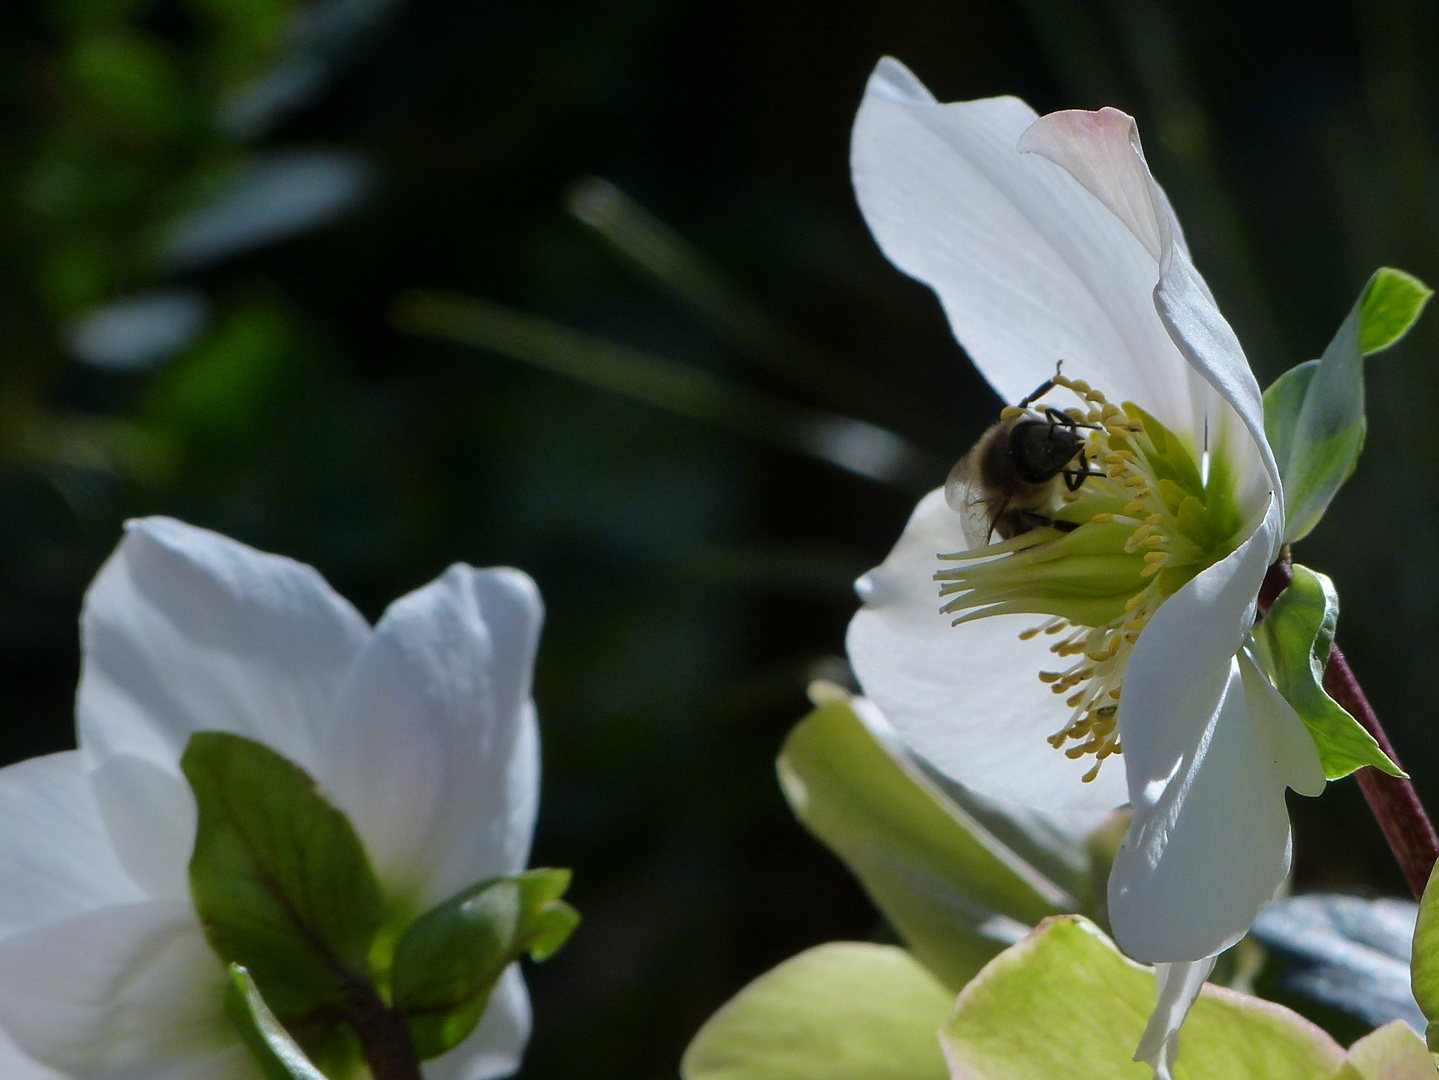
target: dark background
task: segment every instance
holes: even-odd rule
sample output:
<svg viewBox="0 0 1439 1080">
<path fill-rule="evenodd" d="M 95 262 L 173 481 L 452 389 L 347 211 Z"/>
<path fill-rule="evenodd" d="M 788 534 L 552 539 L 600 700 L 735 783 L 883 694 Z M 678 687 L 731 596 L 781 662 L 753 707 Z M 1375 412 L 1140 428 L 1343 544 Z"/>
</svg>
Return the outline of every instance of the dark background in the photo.
<svg viewBox="0 0 1439 1080">
<path fill-rule="evenodd" d="M 1439 8 L 1412 0 L 1260 4 L 1100 0 L 875 3 L 408 0 L 330 0 L 304 11 L 287 0 L 56 0 L 7 6 L 0 20 L 0 754 L 6 761 L 71 745 L 79 598 L 128 515 L 165 512 L 314 564 L 370 616 L 453 561 L 521 566 L 538 580 L 550 609 L 536 682 L 546 756 L 535 864 L 571 865 L 584 924 L 564 953 L 530 974 L 537 1024 L 523 1076 L 669 1077 L 696 1026 L 745 981 L 804 946 L 872 934 L 877 918 L 844 871 L 793 823 L 774 781 L 773 758 L 814 674 L 835 672 L 857 574 L 884 556 L 923 485 L 938 482 L 999 406 L 955 345 L 930 293 L 887 266 L 866 234 L 848 187 L 847 134 L 867 75 L 881 54 L 900 56 L 943 101 L 1014 92 L 1040 110 L 1117 105 L 1137 115 L 1151 164 L 1177 206 L 1198 260 L 1264 383 L 1322 350 L 1375 266 L 1392 264 L 1438 282 Z M 1334 576 L 1344 603 L 1338 635 L 1425 798 L 1439 804 L 1439 750 L 1431 736 L 1438 639 L 1435 315 L 1369 366 L 1369 442 L 1357 473 L 1296 557 Z M 246 168 L 295 147 L 339 149 L 369 194 L 344 213 L 298 214 L 287 236 L 182 257 L 166 246 L 167 222 L 218 199 Z M 606 178 L 678 233 L 660 253 L 698 253 L 753 304 L 725 324 L 684 307 L 685 267 L 646 271 L 566 209 L 567 192 L 585 176 Z M 1299 887 L 1401 895 L 1404 886 L 1351 780 L 1294 802 Z M 556 324 L 635 348 L 764 395 L 771 421 L 754 425 L 720 401 L 682 415 L 542 369 L 600 362 L 550 331 Z M 93 307 L 162 287 L 209 305 L 208 324 L 183 347 L 118 366 L 67 346 Z M 470 295 L 550 320 L 523 331 L 530 362 L 392 328 L 394 299 L 415 287 Z M 819 408 L 887 425 L 930 454 L 896 485 L 862 478 L 780 445 Z M 215 120 L 247 85 L 279 70 L 310 79 L 250 127 Z"/>
</svg>

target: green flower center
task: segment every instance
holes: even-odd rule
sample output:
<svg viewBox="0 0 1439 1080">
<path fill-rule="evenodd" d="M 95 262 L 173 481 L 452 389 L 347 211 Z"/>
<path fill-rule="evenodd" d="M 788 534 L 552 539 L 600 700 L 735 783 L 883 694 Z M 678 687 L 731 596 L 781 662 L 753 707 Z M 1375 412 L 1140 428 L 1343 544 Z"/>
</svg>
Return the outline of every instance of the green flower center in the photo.
<svg viewBox="0 0 1439 1080">
<path fill-rule="evenodd" d="M 1053 382 L 1078 396 L 1084 406 L 1061 411 L 1084 434 L 1083 457 L 1075 456 L 1068 469 L 1087 466 L 1090 474 L 1070 492 L 1059 474 L 1049 481 L 1047 516 L 1055 525 L 1037 527 L 1004 541 L 960 552 L 939 554 L 941 560 L 957 564 L 934 574 L 955 625 L 993 615 L 1024 613 L 1048 618 L 1020 634 L 1021 639 L 1055 638 L 1048 648 L 1055 658 L 1038 675 L 1072 711 L 1067 723 L 1048 740 L 1072 759 L 1093 755 L 1096 763 L 1082 778 L 1092 782 L 1106 758 L 1122 752 L 1116 722 L 1125 664 L 1146 623 L 1172 593 L 1237 547 L 1243 525 L 1228 462 L 1213 454 L 1203 475 L 1191 446 L 1133 403 L 1117 406 L 1083 381 L 1056 375 Z M 1039 411 L 1008 406 L 1000 419 L 1044 418 Z"/>
</svg>

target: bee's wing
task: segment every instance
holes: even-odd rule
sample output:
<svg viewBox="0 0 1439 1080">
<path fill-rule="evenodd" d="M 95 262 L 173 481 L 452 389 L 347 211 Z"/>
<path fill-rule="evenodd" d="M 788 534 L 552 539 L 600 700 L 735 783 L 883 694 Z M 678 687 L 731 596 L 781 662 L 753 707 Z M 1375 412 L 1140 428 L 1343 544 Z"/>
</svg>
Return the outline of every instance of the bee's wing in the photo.
<svg viewBox="0 0 1439 1080">
<path fill-rule="evenodd" d="M 988 545 L 991 536 L 994 514 L 1003 507 L 995 505 L 995 498 L 985 493 L 979 482 L 978 457 L 978 445 L 957 462 L 948 475 L 944 491 L 947 505 L 961 516 L 961 525 L 969 550 Z"/>
</svg>

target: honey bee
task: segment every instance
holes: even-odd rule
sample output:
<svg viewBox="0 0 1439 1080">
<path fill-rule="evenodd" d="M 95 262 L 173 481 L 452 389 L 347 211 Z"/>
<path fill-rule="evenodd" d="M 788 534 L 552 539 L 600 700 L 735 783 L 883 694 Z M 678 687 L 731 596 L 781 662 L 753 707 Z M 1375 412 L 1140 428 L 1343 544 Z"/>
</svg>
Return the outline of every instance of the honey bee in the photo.
<svg viewBox="0 0 1439 1080">
<path fill-rule="evenodd" d="M 964 534 L 972 547 L 985 546 L 996 533 L 1005 540 L 1035 528 L 1055 527 L 1068 532 L 1074 524 L 1054 521 L 1051 515 L 1061 503 L 1060 483 L 1070 491 L 1077 491 L 1092 472 L 1085 457 L 1084 438 L 1079 429 L 1090 427 L 1053 408 L 1031 409 L 1032 404 L 1056 386 L 1053 380 L 1048 380 L 1018 404 L 1020 411 L 992 425 L 950 471 L 945 487 L 946 503 L 961 515 Z"/>
</svg>

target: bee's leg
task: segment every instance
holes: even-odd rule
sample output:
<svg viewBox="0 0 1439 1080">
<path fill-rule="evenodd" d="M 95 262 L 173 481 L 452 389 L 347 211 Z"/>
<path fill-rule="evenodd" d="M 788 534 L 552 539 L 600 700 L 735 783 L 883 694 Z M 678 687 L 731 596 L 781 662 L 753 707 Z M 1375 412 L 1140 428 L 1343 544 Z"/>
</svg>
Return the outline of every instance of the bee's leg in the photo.
<svg viewBox="0 0 1439 1080">
<path fill-rule="evenodd" d="M 1056 386 L 1054 379 L 1049 379 L 1018 403 L 1018 407 L 1022 409 L 1028 408 L 1032 403 L 1045 395 Z"/>
<path fill-rule="evenodd" d="M 1075 469 L 1065 469 L 1061 473 L 1067 489 L 1072 492 L 1078 491 L 1088 477 L 1096 477 L 1106 475 L 1101 471 L 1089 469 L 1086 464 L 1083 470 Z"/>
<path fill-rule="evenodd" d="M 1078 527 L 1077 523 L 1066 521 L 1057 521 L 1048 516 L 1032 511 L 1022 510 L 1015 511 L 1010 519 L 1013 525 L 1020 526 L 1014 531 L 1015 536 L 1023 532 L 1039 528 L 1053 528 L 1062 532 L 1072 531 Z"/>
<path fill-rule="evenodd" d="M 1099 425 L 1084 423 L 1079 422 L 1069 415 L 1047 406 L 1044 410 L 1044 416 L 1052 425 L 1065 427 L 1072 430 L 1081 428 L 1085 429 L 1098 430 Z"/>
<path fill-rule="evenodd" d="M 1078 461 L 1078 468 L 1068 468 L 1061 470 L 1060 474 L 1063 478 L 1067 489 L 1072 492 L 1078 491 L 1088 477 L 1105 475 L 1103 471 L 1091 468 L 1084 449 L 1082 447 L 1077 455 Z"/>
</svg>

